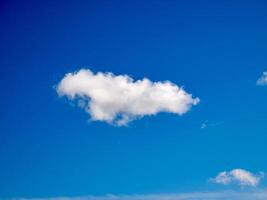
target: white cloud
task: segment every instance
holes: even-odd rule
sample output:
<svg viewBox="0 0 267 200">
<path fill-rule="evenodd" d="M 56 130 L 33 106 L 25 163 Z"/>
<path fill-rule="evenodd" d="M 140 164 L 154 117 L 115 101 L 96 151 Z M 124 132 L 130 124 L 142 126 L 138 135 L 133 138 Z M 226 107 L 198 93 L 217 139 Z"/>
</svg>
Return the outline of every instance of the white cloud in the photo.
<svg viewBox="0 0 267 200">
<path fill-rule="evenodd" d="M 235 183 L 241 186 L 257 186 L 262 178 L 264 177 L 264 173 L 262 172 L 261 172 L 258 174 L 254 174 L 246 170 L 242 169 L 234 169 L 230 171 L 224 171 L 219 173 L 216 177 L 211 179 L 211 181 L 212 181 L 219 184 L 227 185 L 233 183 Z"/>
<path fill-rule="evenodd" d="M 14 198 L 9 200 L 266 200 L 267 198 L 267 191 L 265 190 L 258 190 L 256 191 L 245 191 L 247 192 L 242 191 L 236 192 L 238 191 L 229 191 L 207 192 L 194 192 L 190 193 L 172 194 L 156 194 L 134 195 L 112 195 L 98 196 L 76 197 L 65 197 L 43 198 L 30 199 L 24 198 Z"/>
<path fill-rule="evenodd" d="M 77 103 L 87 111 L 90 115 L 92 120 L 99 121 L 103 121 L 120 126 L 125 125 L 130 121 L 148 115 L 155 115 L 160 112 L 167 112 L 181 115 L 187 112 L 191 107 L 191 106 L 199 103 L 199 98 L 194 98 L 181 87 L 179 87 L 169 81 L 159 82 L 153 82 L 146 78 L 135 81 L 127 75 L 120 75 L 116 76 L 111 73 L 101 73 L 103 72 L 94 73 L 88 69 L 82 69 L 77 72 L 66 74 L 57 86 L 57 91 L 59 96 L 66 96 L 72 100 L 78 99 L 80 103 Z"/>
<path fill-rule="evenodd" d="M 267 85 L 267 71 L 266 71 L 264 72 L 263 72 L 262 76 L 258 79 L 256 83 L 258 84 L 256 85 Z"/>
</svg>

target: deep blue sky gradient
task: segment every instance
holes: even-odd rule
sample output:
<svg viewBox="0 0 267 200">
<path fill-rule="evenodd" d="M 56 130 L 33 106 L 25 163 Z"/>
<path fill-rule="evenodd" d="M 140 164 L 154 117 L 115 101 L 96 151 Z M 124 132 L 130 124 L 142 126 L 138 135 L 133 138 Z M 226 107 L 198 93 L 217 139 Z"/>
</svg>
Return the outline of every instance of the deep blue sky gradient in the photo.
<svg viewBox="0 0 267 200">
<path fill-rule="evenodd" d="M 109 193 L 122 194 L 182 192 L 204 190 L 215 190 L 219 188 L 206 181 L 221 171 L 236 168 L 244 168 L 254 172 L 267 171 L 267 87 L 256 86 L 256 80 L 267 68 L 267 5 L 266 1 L 151 1 L 36 1 L 22 1 L 8 0 L 0 2 L 0 89 L 1 93 L 0 106 L 0 197 L 34 197 L 100 195 Z M 170 114 L 161 114 L 132 122 L 128 127 L 114 127 L 102 122 L 88 122 L 89 118 L 86 113 L 63 98 L 58 98 L 54 87 L 66 73 L 77 70 L 83 67 L 96 71 L 110 71 L 116 74 L 127 74 L 136 79 L 147 77 L 154 81 L 170 80 L 201 99 L 201 103 L 181 117 Z M 200 129 L 201 124 L 207 120 L 210 125 L 205 129 Z M 264 181 L 262 187 L 267 185 Z"/>
</svg>

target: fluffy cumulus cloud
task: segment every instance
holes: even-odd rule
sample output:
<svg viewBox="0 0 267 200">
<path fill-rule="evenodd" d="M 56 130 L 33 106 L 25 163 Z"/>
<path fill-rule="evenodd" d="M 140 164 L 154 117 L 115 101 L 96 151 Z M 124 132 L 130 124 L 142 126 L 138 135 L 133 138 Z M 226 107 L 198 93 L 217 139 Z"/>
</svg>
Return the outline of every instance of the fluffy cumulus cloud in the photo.
<svg viewBox="0 0 267 200">
<path fill-rule="evenodd" d="M 190 193 L 172 194 L 158 194 L 136 195 L 114 195 L 98 196 L 76 197 L 66 197 L 44 198 L 29 199 L 23 198 L 15 198 L 10 200 L 266 200 L 267 198 L 267 192 L 263 190 L 257 190 L 259 191 L 241 192 L 228 191 L 210 192 L 194 192 Z"/>
<path fill-rule="evenodd" d="M 265 72 L 264 71 L 262 75 L 257 81 L 257 85 L 267 85 L 267 71 L 266 71 Z"/>
<path fill-rule="evenodd" d="M 252 186 L 254 187 L 258 185 L 260 181 L 264 176 L 264 174 L 265 173 L 261 172 L 257 174 L 254 174 L 246 170 L 242 169 L 234 169 L 230 171 L 224 171 L 219 173 L 215 178 L 214 178 L 210 180 L 216 183 L 226 185 L 230 184 L 235 183 L 241 186 Z"/>
<path fill-rule="evenodd" d="M 127 75 L 119 75 L 117 76 L 111 73 L 101 73 L 103 72 L 94 73 L 88 69 L 82 69 L 76 72 L 66 74 L 57 86 L 57 92 L 59 96 L 66 96 L 71 100 L 78 100 L 78 104 L 90 114 L 92 120 L 97 121 L 102 121 L 120 126 L 125 125 L 130 121 L 148 115 L 155 115 L 160 112 L 167 112 L 181 115 L 185 113 L 194 105 L 199 104 L 199 98 L 194 98 L 182 88 L 168 81 L 160 82 L 153 82 L 146 78 L 135 81 Z"/>
</svg>

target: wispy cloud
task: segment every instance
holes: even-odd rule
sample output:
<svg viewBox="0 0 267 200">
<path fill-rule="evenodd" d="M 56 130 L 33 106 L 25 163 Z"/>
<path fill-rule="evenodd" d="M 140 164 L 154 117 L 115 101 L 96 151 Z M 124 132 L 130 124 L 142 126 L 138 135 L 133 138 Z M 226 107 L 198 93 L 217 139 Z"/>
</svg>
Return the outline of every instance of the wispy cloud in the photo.
<svg viewBox="0 0 267 200">
<path fill-rule="evenodd" d="M 262 76 L 258 79 L 256 83 L 258 84 L 256 85 L 267 85 L 267 71 L 266 71 L 264 72 L 263 72 Z"/>
<path fill-rule="evenodd" d="M 43 198 L 37 198 L 33 199 L 21 198 L 14 198 L 9 200 L 266 200 L 267 198 L 267 191 L 265 190 L 255 190 L 253 191 L 245 191 L 247 192 L 241 191 L 229 191 L 207 192 L 195 192 L 191 193 L 171 194 L 158 194 L 136 195 L 112 195 L 98 196 L 76 197 L 65 197 Z"/>
<path fill-rule="evenodd" d="M 243 169 L 234 169 L 230 171 L 226 171 L 220 172 L 215 178 L 209 179 L 213 182 L 219 184 L 228 185 L 234 183 L 235 183 L 243 187 L 244 186 L 252 186 L 254 187 L 258 185 L 260 181 L 264 176 L 264 174 L 265 173 L 261 172 L 257 174 L 253 174 L 253 173 Z"/>
<path fill-rule="evenodd" d="M 211 127 L 215 127 L 222 124 L 224 122 L 218 122 L 214 123 L 210 122 L 207 120 L 206 120 L 200 124 L 200 129 L 205 129 Z"/>
<path fill-rule="evenodd" d="M 205 122 L 201 123 L 200 128 L 203 129 L 207 128 L 208 126 L 208 124 L 206 120 Z"/>
<path fill-rule="evenodd" d="M 71 100 L 79 99 L 79 105 L 85 109 L 90 115 L 92 120 L 98 121 L 102 121 L 120 126 L 125 125 L 130 121 L 148 115 L 155 115 L 161 112 L 167 112 L 181 115 L 185 113 L 194 105 L 198 104 L 199 100 L 198 98 L 194 98 L 181 87 L 179 87 L 169 81 L 159 82 L 153 82 L 146 78 L 135 81 L 127 75 L 119 75 L 117 76 L 111 73 L 101 73 L 103 72 L 94 73 L 88 69 L 82 69 L 77 72 L 66 74 L 57 86 L 57 91 L 60 96 L 66 96 Z"/>
</svg>

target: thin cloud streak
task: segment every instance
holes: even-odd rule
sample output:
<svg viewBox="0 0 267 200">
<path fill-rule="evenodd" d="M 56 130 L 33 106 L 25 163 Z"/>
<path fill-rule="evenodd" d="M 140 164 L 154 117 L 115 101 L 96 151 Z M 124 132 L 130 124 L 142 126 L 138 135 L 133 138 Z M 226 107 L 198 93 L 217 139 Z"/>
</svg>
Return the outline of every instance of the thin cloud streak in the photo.
<svg viewBox="0 0 267 200">
<path fill-rule="evenodd" d="M 267 190 L 255 190 L 253 191 L 245 191 L 247 192 L 242 191 L 236 192 L 238 191 L 230 191 L 208 192 L 195 192 L 191 193 L 171 194 L 158 194 L 136 195 L 112 195 L 98 196 L 76 197 L 65 197 L 43 198 L 32 198 L 34 199 L 26 198 L 19 198 L 7 199 L 10 200 L 266 200 L 267 198 Z"/>
</svg>

